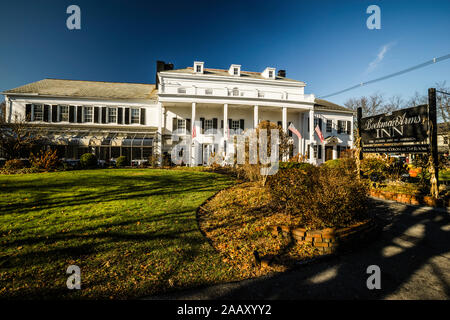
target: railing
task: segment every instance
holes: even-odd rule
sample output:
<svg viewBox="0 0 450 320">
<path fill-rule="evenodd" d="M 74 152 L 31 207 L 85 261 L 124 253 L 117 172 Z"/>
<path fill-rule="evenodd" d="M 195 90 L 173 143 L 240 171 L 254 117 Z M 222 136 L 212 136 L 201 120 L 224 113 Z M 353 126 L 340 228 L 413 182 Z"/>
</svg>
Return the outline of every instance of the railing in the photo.
<svg viewBox="0 0 450 320">
<path fill-rule="evenodd" d="M 160 88 L 162 94 L 193 95 L 200 95 L 218 97 L 239 97 L 263 99 L 283 100 L 298 101 L 303 101 L 314 102 L 314 94 L 301 94 L 284 92 L 274 91 L 265 91 L 253 89 L 225 88 L 218 88 L 196 87 L 193 86 L 185 87 L 177 85 L 163 84 Z"/>
</svg>

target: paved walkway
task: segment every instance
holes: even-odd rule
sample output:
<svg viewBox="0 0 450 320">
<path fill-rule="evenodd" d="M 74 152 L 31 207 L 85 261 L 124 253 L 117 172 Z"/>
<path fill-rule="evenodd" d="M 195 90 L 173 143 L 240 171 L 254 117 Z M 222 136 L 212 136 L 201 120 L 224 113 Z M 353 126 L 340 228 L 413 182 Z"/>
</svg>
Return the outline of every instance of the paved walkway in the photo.
<svg viewBox="0 0 450 320">
<path fill-rule="evenodd" d="M 446 210 L 427 207 L 410 206 L 389 201 L 371 199 L 371 212 L 384 224 L 384 229 L 379 239 L 366 247 L 341 256 L 314 262 L 291 271 L 259 278 L 170 294 L 165 296 L 151 297 L 150 299 L 345 299 L 450 299 L 450 215 Z M 369 290 L 366 285 L 367 278 L 366 269 L 370 265 L 378 265 L 381 270 L 381 290 Z"/>
</svg>

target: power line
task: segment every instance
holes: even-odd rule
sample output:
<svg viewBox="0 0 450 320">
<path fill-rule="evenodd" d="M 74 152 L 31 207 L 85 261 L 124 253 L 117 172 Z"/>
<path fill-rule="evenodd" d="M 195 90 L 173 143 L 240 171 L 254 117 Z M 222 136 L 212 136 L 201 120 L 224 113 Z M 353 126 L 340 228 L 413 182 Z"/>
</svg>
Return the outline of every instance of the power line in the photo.
<svg viewBox="0 0 450 320">
<path fill-rule="evenodd" d="M 390 78 L 409 72 L 429 65 L 432 64 L 443 61 L 450 58 L 450 54 L 449 54 L 436 58 L 434 58 L 426 62 L 420 64 L 388 75 L 372 80 L 366 82 L 362 82 L 359 84 L 337 92 L 323 96 L 319 97 L 321 98 L 325 98 L 340 94 L 354 89 L 360 87 Z"/>
</svg>

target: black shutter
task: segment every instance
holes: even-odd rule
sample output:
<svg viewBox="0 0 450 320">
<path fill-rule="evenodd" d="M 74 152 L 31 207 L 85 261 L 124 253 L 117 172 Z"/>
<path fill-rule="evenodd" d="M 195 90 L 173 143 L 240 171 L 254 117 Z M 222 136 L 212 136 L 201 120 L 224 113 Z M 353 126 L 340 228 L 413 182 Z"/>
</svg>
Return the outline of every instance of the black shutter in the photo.
<svg viewBox="0 0 450 320">
<path fill-rule="evenodd" d="M 130 113 L 130 108 L 125 108 L 125 117 L 124 122 L 125 124 L 129 124 L 130 123 L 129 119 Z"/>
<path fill-rule="evenodd" d="M 57 115 L 57 107 L 59 106 L 55 105 L 52 105 L 52 122 L 58 122 Z"/>
<path fill-rule="evenodd" d="M 320 118 L 318 119 L 319 123 L 319 127 L 322 132 L 322 119 Z"/>
<path fill-rule="evenodd" d="M 26 104 L 26 121 L 31 121 L 31 106 L 33 105 L 29 104 Z"/>
<path fill-rule="evenodd" d="M 244 119 L 240 119 L 240 129 L 243 130 L 244 130 Z"/>
<path fill-rule="evenodd" d="M 204 133 L 205 119 L 206 118 L 200 118 L 201 126 L 201 134 L 202 134 Z"/>
<path fill-rule="evenodd" d="M 140 123 L 141 125 L 145 125 L 145 108 L 141 108 L 140 117 Z"/>
<path fill-rule="evenodd" d="M 222 118 L 221 123 L 221 129 L 225 128 L 224 127 L 224 122 Z"/>
<path fill-rule="evenodd" d="M 218 119 L 217 118 L 213 118 L 213 129 L 218 129 L 218 125 L 217 127 L 218 123 Z"/>
<path fill-rule="evenodd" d="M 101 110 L 101 123 L 103 123 L 103 124 L 107 123 L 107 109 L 106 107 L 102 107 Z"/>
<path fill-rule="evenodd" d="M 307 120 L 307 131 L 310 132 L 310 122 L 308 117 Z"/>
<path fill-rule="evenodd" d="M 172 119 L 172 131 L 176 131 L 178 129 L 178 125 L 177 118 L 175 117 L 173 118 Z"/>
<path fill-rule="evenodd" d="M 191 119 L 187 118 L 186 121 L 186 132 L 191 132 Z"/>
<path fill-rule="evenodd" d="M 228 119 L 228 130 L 231 130 L 232 126 L 232 119 Z"/>
<path fill-rule="evenodd" d="M 75 122 L 75 107 L 73 106 L 69 106 L 69 122 L 71 123 Z"/>
<path fill-rule="evenodd" d="M 118 107 L 117 110 L 118 124 L 123 124 L 123 109 L 120 107 Z"/>
<path fill-rule="evenodd" d="M 319 145 L 317 146 L 318 150 L 318 159 L 322 159 L 322 145 Z"/>
<path fill-rule="evenodd" d="M 49 112 L 50 106 L 48 105 L 44 105 L 43 120 L 45 122 L 49 122 L 50 118 L 49 120 Z"/>
<path fill-rule="evenodd" d="M 78 106 L 77 109 L 77 123 L 82 123 L 82 106 Z"/>
<path fill-rule="evenodd" d="M 94 123 L 99 123 L 99 107 L 94 107 Z"/>
<path fill-rule="evenodd" d="M 351 121 L 347 121 L 347 134 L 349 134 L 350 136 L 351 132 Z"/>
</svg>

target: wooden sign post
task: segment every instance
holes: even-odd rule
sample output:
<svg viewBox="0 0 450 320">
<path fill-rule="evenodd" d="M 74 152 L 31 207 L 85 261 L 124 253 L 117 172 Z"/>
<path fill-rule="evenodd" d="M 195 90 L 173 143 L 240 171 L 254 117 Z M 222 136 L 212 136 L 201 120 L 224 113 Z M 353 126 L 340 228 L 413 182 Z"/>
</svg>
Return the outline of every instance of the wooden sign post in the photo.
<svg viewBox="0 0 450 320">
<path fill-rule="evenodd" d="M 437 136 L 437 121 L 436 98 L 436 88 L 429 88 L 428 91 L 429 120 L 429 124 L 430 154 L 430 169 L 429 169 L 431 176 L 430 180 L 431 184 L 431 194 L 434 198 L 438 198 L 439 194 L 439 176 L 438 165 L 439 161 L 438 157 Z"/>
</svg>

